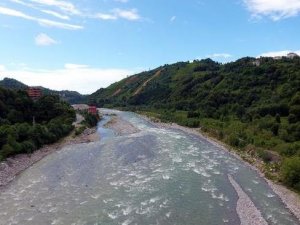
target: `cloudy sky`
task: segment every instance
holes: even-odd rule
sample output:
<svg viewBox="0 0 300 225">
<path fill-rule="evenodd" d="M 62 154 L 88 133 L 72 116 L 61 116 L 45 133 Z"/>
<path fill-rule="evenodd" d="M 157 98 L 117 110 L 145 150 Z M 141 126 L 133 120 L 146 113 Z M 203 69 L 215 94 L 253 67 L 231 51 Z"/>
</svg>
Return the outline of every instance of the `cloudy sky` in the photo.
<svg viewBox="0 0 300 225">
<path fill-rule="evenodd" d="M 205 58 L 209 57 L 220 62 L 225 62 L 234 60 L 244 56 L 277 55 L 284 55 L 291 51 L 300 53 L 300 0 L 0 0 L 0 78 L 9 77 L 17 79 L 29 85 L 41 85 L 58 90 L 65 89 L 74 90 L 84 93 L 91 93 L 101 87 L 105 87 L 111 83 L 132 74 L 168 63 Z"/>
</svg>

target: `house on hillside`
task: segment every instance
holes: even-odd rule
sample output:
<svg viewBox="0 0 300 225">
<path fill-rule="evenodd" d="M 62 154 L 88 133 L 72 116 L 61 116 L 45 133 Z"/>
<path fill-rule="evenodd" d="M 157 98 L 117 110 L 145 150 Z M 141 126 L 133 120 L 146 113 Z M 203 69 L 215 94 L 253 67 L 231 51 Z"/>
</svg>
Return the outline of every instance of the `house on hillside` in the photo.
<svg viewBox="0 0 300 225">
<path fill-rule="evenodd" d="M 42 98 L 42 90 L 40 88 L 34 87 L 30 87 L 27 89 L 27 93 L 30 98 L 34 100 L 36 100 L 40 98 L 41 96 Z"/>
<path fill-rule="evenodd" d="M 98 111 L 97 112 L 97 107 L 95 106 L 89 106 L 88 110 L 88 114 L 89 113 L 93 115 L 97 115 Z"/>
<path fill-rule="evenodd" d="M 259 66 L 261 65 L 261 61 L 258 59 L 252 62 L 253 65 L 258 67 Z"/>
<path fill-rule="evenodd" d="M 75 109 L 73 110 L 80 111 L 88 111 L 89 106 L 85 104 L 75 104 L 71 106 Z"/>
</svg>

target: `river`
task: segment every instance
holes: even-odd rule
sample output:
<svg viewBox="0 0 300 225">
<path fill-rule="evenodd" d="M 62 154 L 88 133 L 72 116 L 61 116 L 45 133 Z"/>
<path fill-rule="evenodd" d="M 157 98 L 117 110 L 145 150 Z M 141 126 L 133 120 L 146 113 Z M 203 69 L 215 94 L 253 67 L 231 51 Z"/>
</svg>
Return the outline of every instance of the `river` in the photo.
<svg viewBox="0 0 300 225">
<path fill-rule="evenodd" d="M 248 196 L 266 221 L 270 224 L 287 225 L 300 223 L 285 207 L 279 198 L 259 175 L 238 159 L 203 138 L 174 129 L 159 128 L 133 113 L 102 110 L 107 113 L 114 112 L 121 118 L 137 127 L 140 131 L 131 135 L 116 136 L 112 130 L 102 127 L 111 118 L 107 115 L 99 125 L 98 130 L 101 136 L 101 141 L 85 144 L 69 146 L 44 158 L 25 171 L 12 182 L 0 195 L 0 225 L 16 224 L 25 225 L 118 225 L 138 224 L 143 225 L 153 224 L 162 225 L 192 225 L 196 224 L 211 225 L 231 224 L 230 225 L 242 224 L 236 209 L 239 196 L 228 178 L 229 174 Z"/>
</svg>

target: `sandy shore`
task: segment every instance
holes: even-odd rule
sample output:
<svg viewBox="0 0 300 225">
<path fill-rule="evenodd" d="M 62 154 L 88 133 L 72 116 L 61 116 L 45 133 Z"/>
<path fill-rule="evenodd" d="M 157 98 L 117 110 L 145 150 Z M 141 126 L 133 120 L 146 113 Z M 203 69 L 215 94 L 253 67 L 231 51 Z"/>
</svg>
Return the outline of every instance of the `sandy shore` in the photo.
<svg viewBox="0 0 300 225">
<path fill-rule="evenodd" d="M 264 179 L 266 180 L 266 181 L 275 193 L 279 196 L 281 200 L 284 204 L 290 211 L 292 213 L 298 218 L 298 219 L 300 223 L 300 196 L 296 193 L 288 189 L 284 186 L 280 184 L 277 184 L 270 180 L 266 178 L 264 174 L 256 167 L 248 162 L 244 161 L 236 152 L 227 145 L 224 143 L 220 141 L 207 136 L 206 135 L 202 133 L 200 129 L 184 127 L 174 123 L 163 123 L 159 122 L 155 119 L 149 118 L 143 115 L 139 115 L 143 118 L 161 128 L 177 129 L 185 132 L 191 134 L 196 135 L 200 137 L 205 139 L 211 143 L 219 147 L 223 150 L 234 156 L 242 161 L 252 169 L 257 171 L 260 176 Z"/>
<path fill-rule="evenodd" d="M 60 150 L 66 146 L 76 144 L 93 142 L 99 140 L 100 138 L 96 131 L 96 127 L 91 129 L 87 129 L 80 135 L 75 137 L 71 134 L 59 142 L 54 144 L 44 146 L 44 147 L 36 151 L 31 154 L 20 154 L 9 158 L 5 161 L 0 163 L 0 188 L 4 187 L 9 183 L 19 174 L 26 169 L 46 156 Z"/>
<path fill-rule="evenodd" d="M 113 116 L 111 120 L 106 124 L 105 125 L 104 127 L 111 129 L 118 135 L 120 136 L 125 135 L 127 135 L 139 132 L 140 130 L 138 129 L 130 123 L 124 120 L 117 116 Z"/>
</svg>

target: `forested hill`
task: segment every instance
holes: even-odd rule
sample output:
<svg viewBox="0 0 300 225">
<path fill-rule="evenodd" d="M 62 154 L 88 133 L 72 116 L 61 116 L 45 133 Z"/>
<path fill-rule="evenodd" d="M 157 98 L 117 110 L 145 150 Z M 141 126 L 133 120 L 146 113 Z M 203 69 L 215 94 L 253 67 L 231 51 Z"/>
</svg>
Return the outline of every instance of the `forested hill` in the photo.
<svg viewBox="0 0 300 225">
<path fill-rule="evenodd" d="M 45 144 L 52 143 L 67 135 L 67 134 L 74 129 L 72 124 L 75 119 L 75 112 L 69 104 L 60 100 L 58 96 L 52 95 L 45 95 L 36 101 L 32 101 L 28 96 L 26 92 L 19 90 L 17 91 L 0 88 L 0 161 L 9 156 L 20 153 L 29 153 L 39 148 Z"/>
<path fill-rule="evenodd" d="M 52 94 L 60 96 L 61 99 L 71 104 L 75 104 L 84 103 L 86 99 L 86 96 L 79 93 L 75 91 L 70 91 L 66 90 L 60 91 L 55 91 L 44 87 L 40 87 L 42 90 L 44 94 Z M 25 84 L 14 79 L 9 78 L 5 78 L 2 80 L 0 80 L 0 87 L 1 87 L 14 90 L 25 90 L 29 86 Z"/>
<path fill-rule="evenodd" d="M 163 66 L 154 70 L 135 75 L 116 83 L 105 89 L 101 89 L 90 96 L 90 101 L 93 101 L 100 106 L 115 106 L 119 107 L 130 106 L 144 106 L 148 108 L 171 109 L 189 111 L 197 111 L 203 117 L 219 118 L 230 115 L 236 115 L 239 119 L 248 120 L 256 115 L 265 116 L 269 114 L 274 116 L 278 113 L 282 116 L 288 116 L 292 106 L 292 114 L 297 114 L 294 110 L 294 104 L 297 104 L 297 97 L 300 93 L 300 58 L 275 60 L 272 58 L 262 58 L 258 60 L 251 58 L 243 58 L 235 62 L 222 65 L 209 59 L 198 61 L 190 62 L 184 62 Z"/>
<path fill-rule="evenodd" d="M 252 154 L 257 154 L 267 162 L 300 155 L 300 58 L 296 57 L 292 59 L 283 57 L 282 59 L 264 58 L 257 59 L 253 58 L 243 58 L 231 63 L 221 64 L 209 59 L 191 62 L 181 62 L 170 65 L 166 65 L 153 70 L 134 75 L 112 85 L 105 89 L 100 89 L 89 97 L 89 101 L 95 103 L 101 107 L 116 107 L 131 110 L 145 111 L 149 114 L 159 118 L 164 121 L 172 121 L 186 126 L 195 127 L 200 126 L 202 130 L 229 144 Z M 296 178 L 285 182 L 292 186 L 298 185 L 297 189 L 300 191 L 300 157 L 289 163 L 296 165 L 295 174 L 299 174 Z"/>
</svg>

